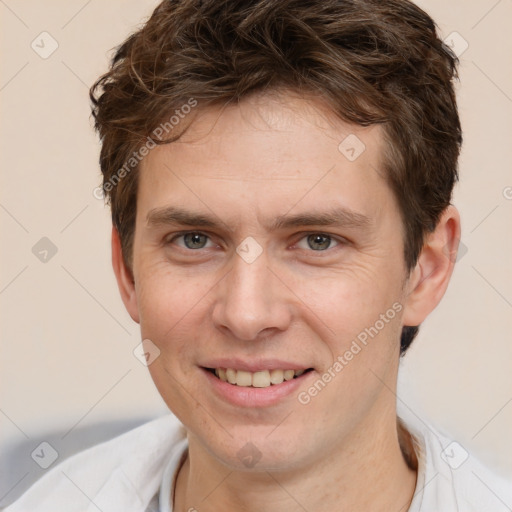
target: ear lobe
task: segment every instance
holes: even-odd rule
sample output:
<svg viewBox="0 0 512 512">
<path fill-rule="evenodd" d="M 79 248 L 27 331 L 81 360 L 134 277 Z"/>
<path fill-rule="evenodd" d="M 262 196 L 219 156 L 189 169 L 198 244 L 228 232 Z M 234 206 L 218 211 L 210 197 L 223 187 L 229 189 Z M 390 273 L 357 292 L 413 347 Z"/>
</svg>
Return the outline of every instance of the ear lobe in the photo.
<svg viewBox="0 0 512 512">
<path fill-rule="evenodd" d="M 450 205 L 443 213 L 434 231 L 428 234 L 416 265 L 411 274 L 406 285 L 408 289 L 402 321 L 405 326 L 419 326 L 438 304 L 445 293 L 454 268 L 460 239 L 460 218 L 457 209 Z"/>
<path fill-rule="evenodd" d="M 132 273 L 128 267 L 127 267 L 123 257 L 120 238 L 117 230 L 113 225 L 112 232 L 112 263 L 122 300 L 127 310 L 131 317 L 135 322 L 139 323 L 139 314 L 135 289 L 135 285 Z"/>
</svg>

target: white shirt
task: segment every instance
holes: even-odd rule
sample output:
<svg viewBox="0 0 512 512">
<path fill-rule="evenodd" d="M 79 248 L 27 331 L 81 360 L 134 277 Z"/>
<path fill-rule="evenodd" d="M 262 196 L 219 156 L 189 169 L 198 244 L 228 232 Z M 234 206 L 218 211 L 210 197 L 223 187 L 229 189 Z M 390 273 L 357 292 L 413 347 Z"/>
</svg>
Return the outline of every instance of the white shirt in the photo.
<svg viewBox="0 0 512 512">
<path fill-rule="evenodd" d="M 5 512 L 172 512 L 174 481 L 187 452 L 188 445 L 185 429 L 175 416 L 170 414 L 141 426 L 111 440 L 93 447 L 71 457 L 52 469 L 13 504 L 7 507 Z M 418 459 L 418 473 L 416 490 L 409 512 L 510 512 L 512 508 L 512 483 L 494 474 L 483 466 L 462 447 L 419 419 L 409 418 L 405 424 L 407 429 L 413 436 L 415 452 Z"/>
</svg>

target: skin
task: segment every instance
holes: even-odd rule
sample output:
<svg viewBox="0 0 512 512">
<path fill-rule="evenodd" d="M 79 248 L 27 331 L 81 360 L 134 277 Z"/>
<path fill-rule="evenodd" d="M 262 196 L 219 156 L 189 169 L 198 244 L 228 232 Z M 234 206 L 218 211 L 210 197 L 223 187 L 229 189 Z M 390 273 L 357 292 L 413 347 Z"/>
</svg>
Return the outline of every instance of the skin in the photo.
<svg viewBox="0 0 512 512">
<path fill-rule="evenodd" d="M 148 368 L 163 400 L 188 429 L 189 453 L 176 481 L 175 510 L 237 511 L 290 510 L 407 510 L 415 489 L 416 471 L 408 467 L 400 449 L 396 423 L 396 386 L 402 325 L 419 325 L 438 304 L 448 285 L 454 262 L 461 227 L 457 210 L 450 206 L 444 213 L 435 231 L 428 236 L 416 267 L 408 274 L 405 267 L 400 213 L 395 198 L 382 176 L 383 127 L 350 126 L 334 116 L 320 99 L 268 93 L 247 98 L 238 105 L 200 110 L 178 142 L 154 148 L 141 164 L 132 270 L 125 265 L 116 229 L 112 236 L 113 264 L 123 301 L 133 320 L 140 323 L 142 338 L 152 340 L 161 354 Z M 305 377 L 298 391 L 270 406 L 245 408 L 233 405 L 216 394 L 200 366 L 215 357 L 238 357 L 245 360 L 276 358 L 315 369 Z M 372 325 L 397 302 L 403 307 L 306 406 L 297 399 L 298 392 L 305 391 L 347 351 L 358 334 Z M 308 212 L 321 213 L 340 206 L 367 218 L 365 224 L 301 225 L 272 231 L 268 225 L 278 217 Z M 175 206 L 214 217 L 219 227 L 191 226 L 147 222 L 156 209 Z M 348 134 L 355 134 L 367 147 L 352 163 L 337 148 Z M 262 248 L 260 257 L 248 264 L 235 250 L 250 235 Z M 247 467 L 236 453 L 250 441 L 262 457 L 253 467 Z M 178 235 L 184 231 L 206 234 L 190 249 Z M 307 236 L 311 234 L 321 234 L 322 249 Z"/>
</svg>

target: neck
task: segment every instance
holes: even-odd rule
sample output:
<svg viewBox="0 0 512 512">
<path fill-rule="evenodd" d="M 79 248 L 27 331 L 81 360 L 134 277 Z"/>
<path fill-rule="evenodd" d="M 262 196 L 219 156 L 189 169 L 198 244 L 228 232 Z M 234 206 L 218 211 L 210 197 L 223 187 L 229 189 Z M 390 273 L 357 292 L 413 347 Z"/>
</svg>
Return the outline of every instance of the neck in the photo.
<svg viewBox="0 0 512 512">
<path fill-rule="evenodd" d="M 394 510 L 404 512 L 408 510 L 413 496 L 416 483 L 415 455 L 411 448 L 410 436 L 399 423 L 397 428 L 396 412 L 393 408 L 383 415 L 380 410 L 380 421 L 371 418 L 333 448 L 329 456 L 304 467 L 279 471 L 241 471 L 230 469 L 211 456 L 194 436 L 189 436 L 189 454 L 179 473 L 176 483 L 174 512 L 233 510 L 248 512 L 269 510 L 278 504 L 282 512 L 305 510 L 312 512 L 327 510 L 336 510 L 341 512 L 366 509 L 375 512 Z"/>
</svg>

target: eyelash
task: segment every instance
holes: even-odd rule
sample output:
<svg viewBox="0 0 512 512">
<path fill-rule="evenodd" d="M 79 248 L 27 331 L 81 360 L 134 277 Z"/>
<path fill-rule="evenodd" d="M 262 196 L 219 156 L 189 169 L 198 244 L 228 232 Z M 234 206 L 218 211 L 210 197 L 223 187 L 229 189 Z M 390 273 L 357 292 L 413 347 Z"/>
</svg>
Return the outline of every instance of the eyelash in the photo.
<svg viewBox="0 0 512 512">
<path fill-rule="evenodd" d="M 301 241 L 309 236 L 314 235 L 320 235 L 327 238 L 337 243 L 334 247 L 330 247 L 327 249 L 315 251 L 311 249 L 307 250 L 307 252 L 316 253 L 326 253 L 331 250 L 339 246 L 348 244 L 348 241 L 340 237 L 337 237 L 328 233 L 320 232 L 316 232 L 308 232 L 301 234 L 303 235 L 298 241 L 293 244 L 295 246 Z M 182 238 L 188 234 L 194 234 L 201 235 L 207 237 L 211 242 L 211 237 L 205 233 L 198 231 L 186 231 L 175 234 L 169 239 L 165 241 L 165 245 L 169 245 L 173 243 L 176 239 Z M 195 249 L 191 249 L 184 247 L 178 246 L 183 250 L 189 252 L 198 252 L 206 248 Z"/>
</svg>

